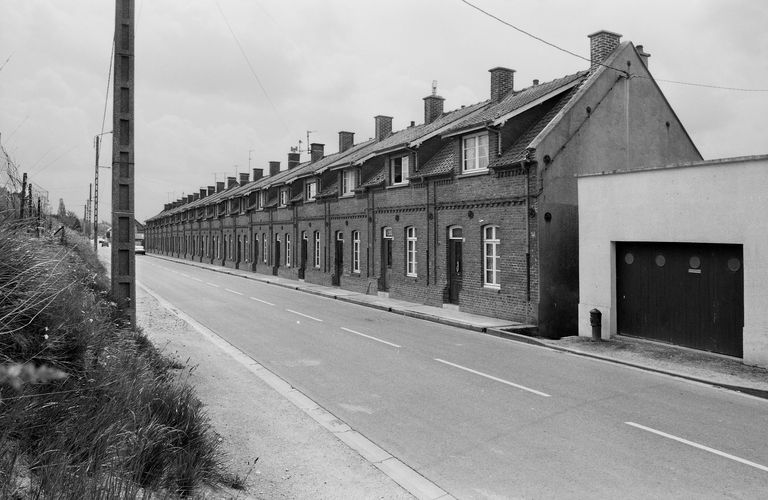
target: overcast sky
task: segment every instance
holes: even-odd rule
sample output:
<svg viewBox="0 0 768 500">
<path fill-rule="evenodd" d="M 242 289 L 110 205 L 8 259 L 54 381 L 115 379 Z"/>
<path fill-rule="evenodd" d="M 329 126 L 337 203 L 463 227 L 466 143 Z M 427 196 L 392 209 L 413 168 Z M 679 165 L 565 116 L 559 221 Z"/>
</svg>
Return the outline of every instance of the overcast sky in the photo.
<svg viewBox="0 0 768 500">
<path fill-rule="evenodd" d="M 393 116 L 395 130 L 423 120 L 423 100 L 435 79 L 447 111 L 489 98 L 489 68 L 503 66 L 515 69 L 515 88 L 527 87 L 534 78 L 545 81 L 588 68 L 588 63 L 532 39 L 456 0 L 136 0 L 136 216 L 141 221 L 159 212 L 167 202 L 232 175 L 279 160 L 285 169 L 287 152 L 311 131 L 311 142 L 325 143 L 327 153 L 338 151 L 338 130 L 354 131 L 356 142 L 373 136 L 375 114 Z M 3 145 L 32 180 L 49 191 L 53 212 L 62 197 L 68 209 L 82 215 L 94 169 L 93 137 L 101 131 L 114 22 L 114 2 L 105 0 L 0 0 L 0 103 L 0 131 Z M 657 79 L 752 89 L 768 89 L 768 2 L 753 0 L 540 1 L 470 0 L 477 5 L 526 31 L 588 58 L 588 34 L 603 29 L 618 32 L 651 54 L 649 68 Z M 765 124 L 768 113 L 768 92 L 739 92 L 659 82 L 662 89 L 705 159 L 768 153 Z M 101 169 L 101 219 L 109 220 L 110 170 Z M 111 141 L 108 137 L 100 164 L 111 165 Z M 111 131 L 111 96 L 104 130 Z"/>
</svg>

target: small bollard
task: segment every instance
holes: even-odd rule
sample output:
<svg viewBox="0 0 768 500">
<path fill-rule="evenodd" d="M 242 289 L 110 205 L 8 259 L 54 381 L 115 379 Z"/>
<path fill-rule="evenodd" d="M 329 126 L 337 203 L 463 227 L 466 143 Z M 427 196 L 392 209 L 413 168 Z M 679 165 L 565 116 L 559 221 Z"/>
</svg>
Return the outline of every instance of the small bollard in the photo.
<svg viewBox="0 0 768 500">
<path fill-rule="evenodd" d="M 592 329 L 592 341 L 598 342 L 601 341 L 601 323 L 602 315 L 601 311 L 595 308 L 590 311 L 590 322 Z"/>
</svg>

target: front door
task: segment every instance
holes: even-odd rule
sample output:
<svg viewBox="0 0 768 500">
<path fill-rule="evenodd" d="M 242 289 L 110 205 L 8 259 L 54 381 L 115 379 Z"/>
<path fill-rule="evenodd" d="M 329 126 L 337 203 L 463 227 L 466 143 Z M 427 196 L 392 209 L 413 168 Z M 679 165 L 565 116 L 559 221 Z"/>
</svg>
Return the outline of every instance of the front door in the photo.
<svg viewBox="0 0 768 500">
<path fill-rule="evenodd" d="M 300 260 L 298 272 L 298 279 L 305 279 L 305 273 L 307 257 L 307 236 L 306 232 L 302 232 L 301 237 Z"/>
<path fill-rule="evenodd" d="M 278 275 L 278 268 L 280 267 L 281 249 L 281 243 L 278 235 L 275 241 L 274 261 L 273 266 L 273 275 Z"/>
<path fill-rule="evenodd" d="M 386 226 L 382 231 L 382 236 L 379 286 L 379 291 L 385 292 L 389 292 L 389 282 L 392 265 L 392 244 L 393 242 L 392 229 Z"/>
<path fill-rule="evenodd" d="M 237 237 L 236 258 L 236 267 L 239 268 L 240 260 L 241 262 L 242 250 L 242 243 L 241 238 L 242 238 L 239 234 Z"/>
<path fill-rule="evenodd" d="M 447 264 L 448 286 L 448 302 L 452 304 L 459 304 L 459 296 L 462 285 L 463 263 L 462 259 L 463 241 L 463 232 L 461 227 L 455 226 L 448 229 L 448 260 Z"/>
<path fill-rule="evenodd" d="M 335 246 L 335 260 L 334 273 L 332 283 L 335 286 L 340 286 L 341 276 L 343 272 L 343 234 L 339 232 L 336 239 Z"/>
</svg>

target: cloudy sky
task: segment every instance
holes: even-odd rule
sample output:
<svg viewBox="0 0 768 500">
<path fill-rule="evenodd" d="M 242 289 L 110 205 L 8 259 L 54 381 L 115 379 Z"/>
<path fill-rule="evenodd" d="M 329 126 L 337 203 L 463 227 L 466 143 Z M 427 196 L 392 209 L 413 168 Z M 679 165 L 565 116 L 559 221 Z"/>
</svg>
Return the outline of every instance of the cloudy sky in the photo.
<svg viewBox="0 0 768 500">
<path fill-rule="evenodd" d="M 140 221 L 159 212 L 167 202 L 232 175 L 279 159 L 285 168 L 287 152 L 311 131 L 311 142 L 325 143 L 327 152 L 337 151 L 339 130 L 355 131 L 357 141 L 373 136 L 375 114 L 393 115 L 395 130 L 423 120 L 423 100 L 436 79 L 447 110 L 489 98 L 489 68 L 503 66 L 517 70 L 515 88 L 527 87 L 534 78 L 545 81 L 586 68 L 589 63 L 536 41 L 457 0 L 136 0 L 136 216 Z M 48 192 L 54 212 L 61 197 L 68 208 L 82 215 L 94 169 L 93 137 L 101 132 L 114 23 L 114 2 L 105 0 L 0 0 L 0 131 L 2 142 L 20 168 Z M 650 69 L 657 79 L 747 89 L 768 89 L 768 3 L 754 0 L 599 1 L 543 0 L 469 0 L 521 29 L 588 58 L 588 34 L 603 29 L 614 31 L 651 52 Z M 747 92 L 659 82 L 663 91 L 706 159 L 768 153 L 764 122 L 768 112 L 768 92 Z M 110 170 L 101 169 L 101 215 L 108 220 Z M 100 164 L 111 164 L 110 143 L 107 139 Z M 104 129 L 111 130 L 111 96 Z"/>
</svg>

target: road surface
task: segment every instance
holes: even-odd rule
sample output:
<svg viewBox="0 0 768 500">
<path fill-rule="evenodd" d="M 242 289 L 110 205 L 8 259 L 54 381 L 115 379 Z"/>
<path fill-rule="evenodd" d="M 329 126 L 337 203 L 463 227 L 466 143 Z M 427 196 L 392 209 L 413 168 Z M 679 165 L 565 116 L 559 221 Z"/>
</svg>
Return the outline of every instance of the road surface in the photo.
<svg viewBox="0 0 768 500">
<path fill-rule="evenodd" d="M 651 373 L 407 317 L 148 256 L 136 256 L 138 281 L 258 361 L 362 434 L 457 498 L 607 498 L 696 497 L 764 498 L 768 491 L 768 401 Z"/>
</svg>

